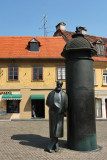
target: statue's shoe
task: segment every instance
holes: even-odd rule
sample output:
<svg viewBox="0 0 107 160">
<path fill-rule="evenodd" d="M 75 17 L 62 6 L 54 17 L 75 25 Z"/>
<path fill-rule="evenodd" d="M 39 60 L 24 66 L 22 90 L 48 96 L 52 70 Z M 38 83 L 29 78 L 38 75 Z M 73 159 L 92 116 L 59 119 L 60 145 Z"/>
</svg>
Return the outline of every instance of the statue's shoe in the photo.
<svg viewBox="0 0 107 160">
<path fill-rule="evenodd" d="M 59 146 L 58 141 L 54 146 L 54 150 L 55 152 L 59 152 Z"/>
<path fill-rule="evenodd" d="M 55 152 L 59 152 L 59 149 L 55 149 Z"/>
<path fill-rule="evenodd" d="M 47 148 L 44 150 L 50 153 L 52 153 L 52 149 Z"/>
</svg>

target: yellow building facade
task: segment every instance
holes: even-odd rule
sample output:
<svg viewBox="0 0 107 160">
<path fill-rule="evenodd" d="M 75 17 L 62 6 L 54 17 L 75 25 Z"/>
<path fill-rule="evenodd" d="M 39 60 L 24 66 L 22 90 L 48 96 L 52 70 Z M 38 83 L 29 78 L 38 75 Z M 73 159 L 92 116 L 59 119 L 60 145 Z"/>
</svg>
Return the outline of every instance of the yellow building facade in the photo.
<svg viewBox="0 0 107 160">
<path fill-rule="evenodd" d="M 47 96 L 51 90 L 55 89 L 56 85 L 57 77 L 57 68 L 60 67 L 64 66 L 64 60 L 38 60 L 34 59 L 32 60 L 2 60 L 0 63 L 0 69 L 1 73 L 0 78 L 0 111 L 3 113 L 4 110 L 6 114 L 0 116 L 0 119 L 6 119 L 4 118 L 13 119 L 32 119 L 32 106 L 33 101 L 35 101 L 34 104 L 37 103 L 37 104 L 40 109 L 40 111 L 38 109 L 37 112 L 40 112 L 39 115 L 34 118 L 43 118 L 48 119 L 48 107 L 46 106 L 46 102 Z M 8 80 L 8 70 L 9 66 L 17 66 L 18 68 L 18 76 L 19 76 L 17 81 L 12 81 Z M 19 101 L 19 112 L 17 113 L 7 113 L 7 101 L 11 101 L 11 100 L 15 101 Z M 33 80 L 33 67 L 37 66 L 35 67 L 41 67 L 42 65 L 43 71 L 43 80 Z M 21 95 L 21 98 L 17 99 L 17 97 L 14 98 L 8 97 L 8 95 Z M 32 95 L 39 96 L 38 99 L 32 99 Z M 63 88 L 65 91 L 65 80 L 63 80 Z M 3 98 L 4 94 L 5 96 L 7 95 L 7 97 Z M 41 97 L 42 94 L 42 99 Z M 36 102 L 39 101 L 41 102 Z"/>
<path fill-rule="evenodd" d="M 35 98 L 35 103 L 39 104 L 38 103 L 37 101 L 43 101 L 43 103 L 40 102 L 39 105 L 41 111 L 40 116 L 34 117 L 37 118 L 43 118 L 48 119 L 48 107 L 46 106 L 46 102 L 47 96 L 51 90 L 52 90 L 56 87 L 57 75 L 57 71 L 58 67 L 65 67 L 64 60 L 38 60 L 34 59 L 36 60 L 5 60 L 0 62 L 0 111 L 5 111 L 5 114 L 0 116 L 0 119 L 33 119 L 32 114 L 32 103 L 34 100 L 32 99 L 32 95 L 42 95 L 43 97 L 37 100 Z M 103 71 L 107 71 L 107 62 L 100 62 L 94 61 L 95 84 L 95 98 L 98 102 L 96 103 L 101 103 L 101 108 L 97 108 L 99 106 L 96 106 L 96 113 L 97 118 L 107 118 L 107 106 L 106 102 L 107 98 L 107 86 L 103 82 Z M 19 101 L 19 112 L 17 113 L 7 113 L 7 101 L 11 100 L 8 96 L 7 99 L 3 99 L 3 95 L 21 95 L 21 98 L 17 101 Z M 13 67 L 14 66 L 18 66 L 19 77 L 18 81 L 9 81 L 8 78 L 8 66 L 11 66 L 11 62 Z M 33 67 L 36 66 L 42 66 L 43 68 L 43 80 L 34 81 L 33 78 Z M 66 88 L 66 82 L 67 81 L 63 80 L 63 90 L 67 89 Z M 13 100 L 16 101 L 17 99 L 18 98 L 12 99 Z M 39 112 L 38 109 L 37 112 Z"/>
<path fill-rule="evenodd" d="M 106 75 L 103 74 L 106 73 L 107 73 L 107 61 L 103 62 L 105 61 L 102 62 L 102 61 L 97 62 L 99 61 L 95 61 L 94 64 L 94 75 L 95 73 L 94 77 L 95 81 L 94 80 L 95 88 L 95 102 L 96 116 L 97 118 L 101 118 L 106 119 L 107 117 L 107 84 L 105 80 L 106 80 Z"/>
</svg>

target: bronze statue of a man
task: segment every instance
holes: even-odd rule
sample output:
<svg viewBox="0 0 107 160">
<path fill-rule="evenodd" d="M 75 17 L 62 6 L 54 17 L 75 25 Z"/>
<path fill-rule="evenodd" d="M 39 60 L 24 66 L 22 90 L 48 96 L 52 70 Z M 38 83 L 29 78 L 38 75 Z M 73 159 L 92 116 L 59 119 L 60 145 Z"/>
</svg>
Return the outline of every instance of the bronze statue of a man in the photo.
<svg viewBox="0 0 107 160">
<path fill-rule="evenodd" d="M 63 82 L 61 81 L 57 81 L 57 86 L 54 90 L 50 92 L 47 98 L 47 99 L 46 103 L 49 108 L 49 126 L 51 142 L 50 143 L 48 146 L 47 151 L 51 153 L 53 149 L 57 152 L 58 152 L 59 148 L 58 142 L 58 138 L 63 137 L 63 129 L 64 113 L 66 112 L 68 105 L 68 99 L 67 95 L 62 89 Z"/>
</svg>

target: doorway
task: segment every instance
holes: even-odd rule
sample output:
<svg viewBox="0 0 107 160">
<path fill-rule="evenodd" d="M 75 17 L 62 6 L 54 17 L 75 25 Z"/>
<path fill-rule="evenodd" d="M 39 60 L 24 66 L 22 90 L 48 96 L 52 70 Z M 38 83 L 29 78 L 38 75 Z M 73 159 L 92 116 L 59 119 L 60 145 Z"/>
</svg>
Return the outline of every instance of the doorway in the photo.
<svg viewBox="0 0 107 160">
<path fill-rule="evenodd" d="M 107 99 L 105 99 L 105 103 L 106 113 L 106 119 L 107 117 Z"/>
<path fill-rule="evenodd" d="M 31 101 L 31 105 L 32 109 L 31 107 L 32 118 L 45 118 L 45 100 L 43 99 L 36 99 Z"/>
</svg>

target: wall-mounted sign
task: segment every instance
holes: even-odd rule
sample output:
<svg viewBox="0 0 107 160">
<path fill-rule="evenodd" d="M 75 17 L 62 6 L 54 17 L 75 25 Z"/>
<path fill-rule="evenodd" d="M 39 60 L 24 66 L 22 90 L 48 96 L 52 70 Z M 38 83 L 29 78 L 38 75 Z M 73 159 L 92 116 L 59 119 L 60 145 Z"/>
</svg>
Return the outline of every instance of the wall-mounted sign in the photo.
<svg viewBox="0 0 107 160">
<path fill-rule="evenodd" d="M 12 94 L 12 92 L 10 91 L 0 91 L 0 94 Z"/>
</svg>

